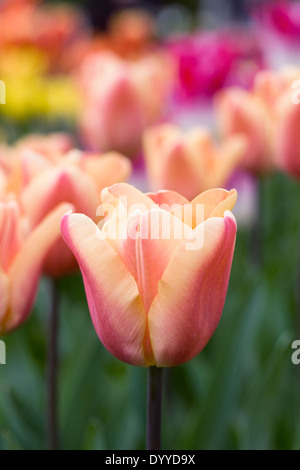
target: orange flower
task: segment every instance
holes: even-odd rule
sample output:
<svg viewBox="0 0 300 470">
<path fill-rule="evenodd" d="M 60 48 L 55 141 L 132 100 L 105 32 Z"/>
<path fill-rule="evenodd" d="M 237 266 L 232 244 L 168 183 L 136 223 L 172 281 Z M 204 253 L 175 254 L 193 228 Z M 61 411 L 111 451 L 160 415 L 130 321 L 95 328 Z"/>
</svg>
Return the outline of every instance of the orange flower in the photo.
<svg viewBox="0 0 300 470">
<path fill-rule="evenodd" d="M 102 190 L 102 204 L 97 213 L 107 216 L 100 230 L 90 218 L 82 214 L 68 214 L 62 218 L 61 229 L 64 239 L 78 260 L 84 281 L 90 312 L 95 329 L 103 345 L 116 357 L 130 364 L 140 366 L 172 366 L 186 362 L 198 354 L 210 339 L 218 324 L 226 296 L 236 235 L 236 222 L 230 211 L 234 206 L 237 195 L 235 189 L 229 192 L 221 189 L 210 190 L 199 195 L 190 203 L 180 194 L 170 191 L 163 191 L 156 194 L 144 194 L 128 184 L 118 184 Z"/>
<path fill-rule="evenodd" d="M 151 188 L 155 191 L 162 189 L 174 190 L 191 199 L 202 191 L 216 187 L 224 187 L 232 173 L 236 169 L 243 157 L 246 147 L 246 140 L 242 135 L 230 137 L 218 145 L 213 140 L 209 130 L 202 128 L 195 128 L 187 132 L 182 131 L 174 125 L 164 124 L 146 130 L 144 134 L 143 145 L 147 171 L 149 177 Z"/>
<path fill-rule="evenodd" d="M 22 142 L 12 150 L 14 157 L 14 163 L 6 183 L 6 200 L 11 195 L 18 198 L 22 210 L 28 219 L 31 229 L 39 225 L 49 212 L 61 203 L 66 202 L 73 204 L 77 211 L 81 212 L 95 219 L 101 189 L 108 185 L 126 180 L 131 172 L 131 162 L 125 157 L 113 151 L 102 155 L 88 154 L 75 149 L 63 153 L 68 140 L 57 138 L 63 136 L 53 136 L 52 140 L 48 136 L 44 143 L 42 138 L 32 138 Z M 60 237 L 49 251 L 44 264 L 44 273 L 54 277 L 61 276 L 72 272 L 78 269 L 76 259 Z M 39 149 L 42 153 L 32 150 L 30 147 Z"/>
</svg>

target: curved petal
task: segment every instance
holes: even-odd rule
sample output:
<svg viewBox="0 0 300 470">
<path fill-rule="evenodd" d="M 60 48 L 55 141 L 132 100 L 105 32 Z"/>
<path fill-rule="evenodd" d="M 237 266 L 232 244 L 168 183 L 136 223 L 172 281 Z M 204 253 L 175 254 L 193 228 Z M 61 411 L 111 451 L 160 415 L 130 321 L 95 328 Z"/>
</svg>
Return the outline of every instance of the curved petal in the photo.
<svg viewBox="0 0 300 470">
<path fill-rule="evenodd" d="M 143 193 L 132 185 L 125 183 L 119 183 L 111 186 L 102 190 L 101 195 L 101 203 L 106 204 L 110 204 L 115 207 L 117 206 L 120 200 L 126 208 L 128 213 L 132 212 L 138 206 L 140 211 L 144 212 L 151 209 L 154 204 L 150 197 Z"/>
<path fill-rule="evenodd" d="M 60 234 L 59 226 L 61 217 L 69 210 L 73 208 L 71 204 L 61 204 L 46 217 L 41 224 L 36 227 L 27 238 L 9 268 L 8 275 L 11 281 L 11 292 L 10 307 L 7 318 L 5 321 L 5 328 L 7 332 L 16 327 L 26 319 L 30 314 L 38 284 L 39 278 L 45 257 L 53 243 L 59 238 Z"/>
<path fill-rule="evenodd" d="M 122 260 L 136 281 L 146 311 L 147 313 L 157 292 L 158 283 L 162 276 L 175 249 L 180 246 L 184 239 L 192 238 L 193 232 L 190 227 L 182 223 L 179 219 L 168 212 L 158 208 L 139 215 L 129 220 L 127 236 L 125 240 L 118 244 L 117 251 Z"/>
<path fill-rule="evenodd" d="M 224 187 L 232 174 L 244 158 L 247 148 L 248 142 L 246 137 L 242 134 L 236 134 L 225 139 L 219 147 L 215 160 L 213 170 L 210 177 L 207 182 L 207 188 Z"/>
<path fill-rule="evenodd" d="M 225 210 L 232 210 L 237 200 L 237 191 L 233 189 L 229 191 L 219 188 L 211 189 L 203 192 L 191 201 L 191 203 L 181 207 L 176 207 L 171 211 L 174 215 L 182 220 L 185 224 L 189 224 L 193 229 L 201 223 L 211 217 L 223 217 Z"/>
<path fill-rule="evenodd" d="M 42 172 L 50 168 L 51 164 L 49 160 L 44 156 L 40 154 L 35 151 L 30 149 L 26 149 L 21 152 L 20 158 L 21 162 L 22 178 L 24 186 L 28 184 L 32 179 Z"/>
<path fill-rule="evenodd" d="M 165 190 L 161 190 L 156 193 L 146 193 L 147 196 L 156 204 L 160 206 L 165 210 L 169 210 L 175 205 L 181 205 L 188 204 L 189 200 L 177 192 L 175 191 Z"/>
<path fill-rule="evenodd" d="M 226 212 L 225 218 L 210 218 L 195 229 L 198 230 L 204 229 L 204 245 L 202 249 L 195 251 L 186 250 L 185 243 L 175 251 L 158 286 L 158 293 L 155 298 L 148 314 L 148 320 L 151 342 L 156 360 L 156 366 L 174 366 L 185 362 L 196 356 L 208 342 L 219 322 L 222 312 L 228 285 L 235 242 L 236 228 L 236 221 L 230 212 Z"/>
<path fill-rule="evenodd" d="M 105 347 L 115 356 L 119 359 L 130 364 L 142 366 L 146 365 L 143 342 L 146 329 L 146 316 L 135 281 L 116 253 L 106 241 L 103 234 L 92 220 L 82 214 L 70 214 L 63 217 L 61 224 L 62 236 L 76 257 L 82 273 L 91 317 L 98 336 Z"/>
<path fill-rule="evenodd" d="M 20 248 L 22 240 L 22 235 L 20 227 L 20 213 L 18 205 L 16 201 L 10 201 L 12 202 L 4 203 L 0 202 L 0 265 L 4 271 L 7 271 L 11 262 Z"/>
<path fill-rule="evenodd" d="M 80 166 L 94 179 L 97 186 L 100 190 L 105 187 L 110 186 L 116 183 L 124 181 L 130 176 L 132 169 L 132 164 L 128 158 L 116 152 L 108 152 L 101 155 L 84 156 L 80 161 Z"/>
<path fill-rule="evenodd" d="M 257 97 L 246 91 L 234 87 L 218 92 L 215 98 L 218 124 L 224 138 L 237 133 L 243 133 L 247 138 L 247 150 L 244 157 L 243 165 L 250 170 L 255 171 L 263 171 L 270 168 L 270 118 L 266 107 L 262 101 Z"/>
<path fill-rule="evenodd" d="M 277 163 L 279 167 L 294 177 L 299 178 L 300 176 L 300 166 L 299 135 L 300 109 L 299 104 L 294 104 L 291 100 L 290 93 L 289 91 L 283 94 L 277 105 L 277 117 L 274 135 L 275 146 Z"/>
<path fill-rule="evenodd" d="M 101 217 L 105 217 L 101 223 L 103 232 L 113 248 L 118 252 L 120 243 L 127 238 L 128 217 L 143 213 L 156 206 L 156 204 L 146 195 L 133 186 L 126 183 L 120 183 L 104 189 L 101 193 L 101 204 L 97 210 L 97 216 Z"/>
<path fill-rule="evenodd" d="M 191 201 L 191 205 L 202 204 L 204 205 L 204 221 L 210 217 L 223 217 L 225 210 L 231 211 L 236 203 L 237 197 L 237 190 L 233 189 L 229 191 L 219 188 L 215 188 L 204 192 Z"/>
<path fill-rule="evenodd" d="M 22 193 L 21 202 L 25 212 L 28 216 L 32 225 L 35 226 L 55 207 L 62 202 L 70 202 L 75 206 L 77 211 L 84 213 L 95 218 L 97 205 L 99 198 L 94 182 L 90 177 L 78 169 L 72 167 L 68 168 L 52 168 L 38 176 L 26 187 Z"/>
<path fill-rule="evenodd" d="M 4 333 L 5 331 L 5 320 L 7 313 L 9 310 L 10 287 L 10 284 L 8 276 L 1 270 L 0 271 L 0 335 Z"/>
</svg>

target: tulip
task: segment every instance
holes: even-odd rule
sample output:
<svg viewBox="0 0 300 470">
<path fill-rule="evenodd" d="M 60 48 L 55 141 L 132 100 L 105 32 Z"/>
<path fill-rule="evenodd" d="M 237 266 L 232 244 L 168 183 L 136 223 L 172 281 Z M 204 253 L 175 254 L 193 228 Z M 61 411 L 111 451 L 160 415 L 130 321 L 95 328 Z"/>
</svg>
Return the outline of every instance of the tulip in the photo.
<svg viewBox="0 0 300 470">
<path fill-rule="evenodd" d="M 74 149 L 70 150 L 72 143 L 68 134 L 59 133 L 46 136 L 32 135 L 20 140 L 12 147 L 4 148 L 0 160 L 0 193 L 3 199 L 18 198 L 22 212 L 27 218 L 31 229 L 37 226 L 49 212 L 62 202 L 69 202 L 75 206 L 76 210 L 95 218 L 101 189 L 109 185 L 126 180 L 131 172 L 131 163 L 127 158 L 115 152 L 106 153 L 101 155 L 91 154 Z M 51 248 L 44 264 L 44 273 L 56 278 L 73 272 L 79 268 L 74 257 L 61 238 Z"/>
<path fill-rule="evenodd" d="M 275 99 L 273 99 L 271 110 L 273 119 L 273 149 L 275 165 L 281 170 L 296 178 L 300 178 L 300 156 L 298 142 L 300 115 L 299 99 L 300 81 L 300 67 L 289 66 L 277 71 L 270 71 L 267 76 L 265 88 L 269 90 L 272 84 L 276 91 Z"/>
<path fill-rule="evenodd" d="M 194 100 L 201 97 L 210 97 L 221 88 L 231 85 L 247 86 L 252 85 L 254 73 L 263 66 L 262 52 L 260 46 L 251 34 L 244 29 L 236 28 L 230 32 L 219 31 L 213 32 L 208 30 L 176 37 L 174 37 L 167 41 L 167 46 L 178 65 L 176 97 L 183 100 L 190 99 Z"/>
<path fill-rule="evenodd" d="M 230 176 L 238 166 L 246 149 L 246 140 L 244 136 L 236 135 L 226 139 L 218 145 L 214 142 L 210 132 L 206 129 L 200 127 L 184 132 L 174 125 L 164 124 L 147 129 L 144 134 L 143 146 L 148 176 L 151 188 L 155 191 L 162 189 L 173 190 L 178 192 L 190 200 L 202 191 L 217 187 L 224 187 L 228 181 Z"/>
<path fill-rule="evenodd" d="M 235 135 L 237 133 L 244 134 L 247 139 L 247 148 L 241 165 L 247 170 L 256 173 L 262 173 L 269 172 L 273 167 L 271 147 L 271 125 L 268 110 L 263 101 L 253 93 L 240 89 L 236 87 L 232 87 L 218 92 L 215 97 L 215 105 L 218 127 L 223 138 Z"/>
<path fill-rule="evenodd" d="M 277 122 L 276 131 L 275 149 L 276 153 L 276 163 L 281 170 L 296 178 L 300 178 L 300 163 L 299 140 L 300 105 L 291 103 L 291 93 L 289 92 L 283 95 L 278 103 L 277 108 L 278 114 L 280 117 Z"/>
<path fill-rule="evenodd" d="M 295 66 L 286 66 L 278 70 L 264 70 L 257 73 L 251 90 L 247 91 L 234 87 L 223 90 L 215 95 L 215 107 L 219 131 L 224 138 L 242 132 L 248 140 L 248 144 L 242 164 L 245 169 L 256 174 L 264 174 L 274 170 L 275 165 L 293 174 L 292 166 L 297 165 L 297 136 L 299 92 L 299 86 L 300 68 Z"/>
<path fill-rule="evenodd" d="M 104 346 L 117 358 L 127 363 L 138 366 L 174 366 L 185 362 L 196 356 L 206 344 L 215 330 L 220 319 L 227 291 L 236 236 L 236 223 L 231 211 L 238 195 L 235 190 L 228 191 L 221 189 L 210 190 L 198 195 L 190 204 L 184 196 L 172 191 L 145 194 L 127 184 L 117 184 L 103 190 L 98 215 L 105 215 L 101 228 L 84 214 L 69 213 L 62 218 L 61 229 L 64 240 L 77 258 L 83 277 L 90 313 L 96 332 Z"/>
<path fill-rule="evenodd" d="M 126 61 L 109 52 L 91 54 L 84 60 L 80 69 L 78 81 L 82 96 L 82 108 L 79 126 L 82 139 L 85 147 L 92 151 L 107 151 L 112 150 L 121 152 L 131 157 L 135 156 L 140 150 L 142 133 L 146 125 L 158 120 L 164 112 L 170 87 L 170 66 L 169 61 L 159 54 L 140 59 L 135 62 Z"/>
<path fill-rule="evenodd" d="M 23 153 L 23 175 L 27 183 L 21 191 L 20 198 L 20 203 L 29 220 L 31 228 L 36 227 L 52 209 L 62 202 L 68 202 L 73 204 L 77 211 L 87 214 L 90 218 L 95 218 L 101 189 L 107 185 L 125 180 L 131 172 L 131 164 L 127 158 L 113 152 L 101 155 L 92 155 L 88 156 L 84 153 L 77 151 L 65 154 L 63 158 L 58 159 L 54 166 L 38 155 L 30 153 Z M 49 252 L 44 264 L 44 272 L 53 277 L 59 277 L 76 271 L 78 267 L 76 260 L 61 238 L 53 246 Z"/>
<path fill-rule="evenodd" d="M 16 149 L 19 151 L 30 149 L 37 153 L 44 155 L 48 159 L 53 162 L 57 162 L 60 157 L 70 151 L 74 146 L 74 142 L 72 137 L 70 134 L 63 132 L 55 132 L 47 135 L 35 133 L 36 134 L 29 134 L 24 137 L 19 139 L 15 144 Z"/>
<path fill-rule="evenodd" d="M 26 220 L 21 216 L 20 209 L 16 201 L 0 202 L 0 290 L 1 294 L 0 311 L 0 334 L 7 333 L 21 325 L 27 318 L 31 311 L 35 296 L 44 261 L 47 254 L 52 245 L 60 237 L 59 226 L 59 222 L 62 216 L 66 211 L 70 210 L 73 206 L 69 204 L 61 204 L 48 214 L 42 222 L 36 226 L 34 230 L 26 236 Z"/>
</svg>

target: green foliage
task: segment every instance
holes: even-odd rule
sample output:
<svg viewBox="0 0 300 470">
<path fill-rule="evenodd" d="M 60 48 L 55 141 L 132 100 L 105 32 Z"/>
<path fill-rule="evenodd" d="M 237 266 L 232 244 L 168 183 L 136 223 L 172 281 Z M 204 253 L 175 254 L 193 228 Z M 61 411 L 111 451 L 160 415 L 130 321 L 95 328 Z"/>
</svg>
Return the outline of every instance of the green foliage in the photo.
<svg viewBox="0 0 300 470">
<path fill-rule="evenodd" d="M 198 357 L 178 367 L 165 370 L 162 435 L 164 449 L 300 449 L 299 415 L 300 367 L 291 363 L 291 342 L 300 338 L 297 319 L 300 315 L 297 284 L 300 254 L 300 216 L 299 212 L 300 190 L 298 183 L 280 174 L 275 174 L 262 182 L 262 214 L 260 224 L 262 231 L 262 263 L 257 263 L 252 257 L 251 230 L 239 229 L 230 282 L 223 315 L 215 334 Z M 91 322 L 86 302 L 81 276 L 77 275 L 60 281 L 61 307 L 59 345 L 59 409 L 60 443 L 62 449 L 143 449 L 145 445 L 146 383 L 146 369 L 129 366 L 112 357 L 99 342 Z M 7 365 L 0 365 L 0 449 L 45 449 L 46 370 L 48 309 L 48 279 L 43 279 L 33 314 L 23 327 L 6 337 Z"/>
</svg>

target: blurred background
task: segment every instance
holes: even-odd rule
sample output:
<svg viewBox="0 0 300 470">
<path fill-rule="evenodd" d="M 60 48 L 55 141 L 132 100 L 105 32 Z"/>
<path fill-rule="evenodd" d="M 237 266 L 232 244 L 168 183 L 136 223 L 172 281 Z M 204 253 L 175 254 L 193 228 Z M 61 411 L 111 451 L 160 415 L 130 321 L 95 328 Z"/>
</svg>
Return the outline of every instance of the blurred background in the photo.
<svg viewBox="0 0 300 470">
<path fill-rule="evenodd" d="M 91 154 L 116 150 L 130 159 L 133 171 L 128 181 L 144 191 L 153 190 L 141 138 L 147 127 L 168 122 L 186 131 L 196 126 L 206 126 L 214 139 L 220 137 L 215 108 L 216 93 L 231 87 L 252 93 L 257 72 L 270 69 L 277 71 L 288 65 L 300 67 L 300 2 L 246 0 L 132 1 L 128 0 L 76 1 L 1 0 L 0 5 L 0 78 L 6 84 L 6 103 L 0 106 L 0 168 L 7 172 L 7 156 L 26 148 L 46 155 L 44 141 L 23 140 L 32 137 L 61 133 L 71 138 L 71 146 Z M 229 287 L 222 318 L 212 339 L 197 357 L 185 364 L 166 370 L 163 406 L 162 437 L 163 449 L 300 449 L 300 366 L 291 362 L 291 343 L 300 337 L 299 275 L 300 216 L 299 211 L 300 196 L 299 176 L 272 165 L 272 171 L 236 167 L 224 183 L 225 188 L 236 187 L 240 196 L 235 211 L 238 224 L 238 233 Z M 59 337 L 58 414 L 60 447 L 64 449 L 143 449 L 145 445 L 146 413 L 146 370 L 122 363 L 108 353 L 97 338 L 89 314 L 81 276 L 78 272 L 55 279 L 60 295 Z M 6 344 L 7 364 L 0 366 L 0 449 L 44 449 L 46 432 L 47 329 L 50 303 L 49 275 L 41 278 L 33 312 L 21 327 L 2 337 Z M 109 89 L 119 75 L 137 91 L 138 105 L 132 107 L 131 93 L 125 88 Z M 300 122 L 298 117 L 293 136 L 296 149 Z M 282 114 L 270 107 L 272 116 Z"/>
</svg>

